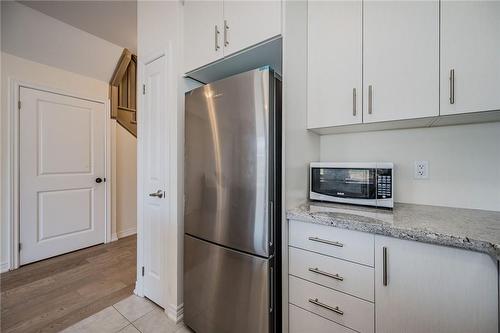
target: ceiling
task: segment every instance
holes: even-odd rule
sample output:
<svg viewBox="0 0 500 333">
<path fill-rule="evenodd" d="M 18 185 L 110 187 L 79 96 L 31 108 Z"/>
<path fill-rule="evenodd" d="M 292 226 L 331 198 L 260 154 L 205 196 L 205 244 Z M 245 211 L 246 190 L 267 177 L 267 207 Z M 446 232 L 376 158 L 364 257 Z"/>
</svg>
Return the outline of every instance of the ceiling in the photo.
<svg viewBox="0 0 500 333">
<path fill-rule="evenodd" d="M 49 1 L 38 0 L 34 1 L 18 1 L 29 7 L 84 31 L 122 47 L 130 49 L 133 53 L 137 53 L 137 4 L 136 0 L 125 0 L 103 1 L 83 0 Z"/>
</svg>

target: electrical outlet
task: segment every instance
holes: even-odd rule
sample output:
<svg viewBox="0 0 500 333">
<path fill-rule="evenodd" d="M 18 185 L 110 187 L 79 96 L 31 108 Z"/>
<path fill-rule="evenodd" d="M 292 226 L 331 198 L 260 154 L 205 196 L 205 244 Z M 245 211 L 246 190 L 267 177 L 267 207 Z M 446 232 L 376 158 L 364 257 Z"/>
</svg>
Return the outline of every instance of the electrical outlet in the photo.
<svg viewBox="0 0 500 333">
<path fill-rule="evenodd" d="M 429 162 L 427 161 L 415 161 L 414 164 L 414 178 L 417 179 L 428 179 L 429 177 Z"/>
</svg>

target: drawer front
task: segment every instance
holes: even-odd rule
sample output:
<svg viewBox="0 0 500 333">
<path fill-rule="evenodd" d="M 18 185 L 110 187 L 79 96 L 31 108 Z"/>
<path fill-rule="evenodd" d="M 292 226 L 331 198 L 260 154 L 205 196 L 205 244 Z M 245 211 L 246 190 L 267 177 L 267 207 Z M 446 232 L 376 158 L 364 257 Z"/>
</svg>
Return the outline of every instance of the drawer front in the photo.
<svg viewBox="0 0 500 333">
<path fill-rule="evenodd" d="M 348 260 L 374 267 L 374 235 L 360 232 L 347 230 L 323 225 L 290 220 L 289 229 L 289 245 L 342 259 Z"/>
<path fill-rule="evenodd" d="M 290 303 L 289 308 L 289 332 L 292 333 L 357 333 L 350 329 L 335 323 L 312 313 L 304 310 Z"/>
<path fill-rule="evenodd" d="M 290 303 L 347 327 L 362 333 L 370 333 L 374 332 L 374 304 L 346 294 L 291 276 L 289 278 L 289 291 Z"/>
<path fill-rule="evenodd" d="M 369 267 L 346 261 L 296 248 L 289 247 L 289 273 L 293 275 L 316 283 L 343 292 L 362 298 L 369 301 L 374 301 L 374 269 Z"/>
</svg>

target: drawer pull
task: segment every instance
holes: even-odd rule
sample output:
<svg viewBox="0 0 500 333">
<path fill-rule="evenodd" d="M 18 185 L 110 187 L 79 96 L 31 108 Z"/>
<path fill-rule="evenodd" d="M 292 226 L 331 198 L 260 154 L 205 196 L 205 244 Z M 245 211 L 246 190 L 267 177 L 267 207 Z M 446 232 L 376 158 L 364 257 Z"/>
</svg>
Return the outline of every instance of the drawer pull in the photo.
<svg viewBox="0 0 500 333">
<path fill-rule="evenodd" d="M 322 243 L 339 247 L 343 247 L 344 245 L 342 243 L 334 241 L 327 240 L 316 237 L 309 237 L 308 239 L 311 241 L 319 242 Z"/>
<path fill-rule="evenodd" d="M 320 270 L 317 268 L 309 268 L 308 270 L 314 273 L 316 273 L 325 276 L 335 279 L 339 281 L 343 281 L 344 279 L 344 278 L 337 274 L 333 274 Z"/>
<path fill-rule="evenodd" d="M 326 309 L 336 313 L 340 315 L 342 315 L 345 313 L 341 310 L 340 310 L 338 306 L 334 307 L 328 305 L 321 302 L 319 302 L 318 298 L 312 299 L 311 297 L 309 300 L 310 304 L 311 303 Z"/>
</svg>

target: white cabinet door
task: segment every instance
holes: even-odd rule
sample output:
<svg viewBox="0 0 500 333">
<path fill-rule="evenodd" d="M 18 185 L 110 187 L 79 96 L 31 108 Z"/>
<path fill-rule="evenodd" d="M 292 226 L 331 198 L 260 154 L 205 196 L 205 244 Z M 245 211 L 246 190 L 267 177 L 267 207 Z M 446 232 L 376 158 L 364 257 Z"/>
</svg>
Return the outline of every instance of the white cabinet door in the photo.
<svg viewBox="0 0 500 333">
<path fill-rule="evenodd" d="M 498 333 L 498 305 L 497 262 L 485 254 L 453 248 L 432 245 L 380 236 L 375 236 L 375 272 L 376 332 L 393 333 L 399 332 L 412 333 L 430 332 L 479 333 Z M 384 271 L 383 252 L 384 246 L 387 250 L 387 286 L 383 282 Z"/>
<path fill-rule="evenodd" d="M 224 22 L 225 26 L 223 31 L 224 37 L 224 55 L 226 56 L 239 51 L 275 36 L 281 34 L 281 1 L 277 0 L 255 1 L 232 1 L 224 1 Z"/>
<path fill-rule="evenodd" d="M 308 1 L 308 128 L 316 128 L 361 123 L 362 119 L 362 15 L 362 1 Z"/>
<path fill-rule="evenodd" d="M 441 114 L 445 115 L 479 111 L 494 110 L 500 109 L 500 1 L 441 1 Z M 454 73 L 454 80 L 450 79 L 452 69 Z M 452 97 L 454 92 L 454 101 Z"/>
<path fill-rule="evenodd" d="M 435 116 L 439 116 L 439 5 L 437 1 L 364 1 L 364 79 L 363 83 L 364 95 L 363 122 L 367 123 Z"/>
<path fill-rule="evenodd" d="M 223 57 L 223 1 L 196 1 L 186 0 L 184 6 L 184 66 L 185 72 L 192 70 L 210 63 Z"/>
</svg>

